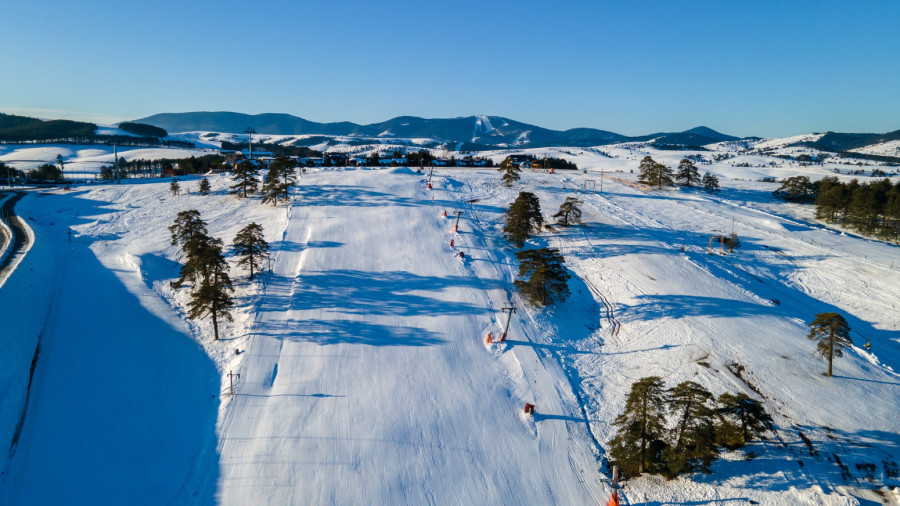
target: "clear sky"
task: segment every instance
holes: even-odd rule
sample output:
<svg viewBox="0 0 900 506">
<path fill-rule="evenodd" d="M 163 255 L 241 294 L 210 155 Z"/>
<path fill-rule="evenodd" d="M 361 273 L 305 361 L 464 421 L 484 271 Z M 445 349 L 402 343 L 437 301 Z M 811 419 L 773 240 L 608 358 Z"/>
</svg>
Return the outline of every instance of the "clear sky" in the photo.
<svg viewBox="0 0 900 506">
<path fill-rule="evenodd" d="M 158 0 L 150 3 L 127 0 L 31 0 L 5 2 L 0 10 L 0 112 L 107 122 L 135 119 L 162 112 L 217 111 L 290 113 L 314 121 L 380 122 L 396 116 L 453 117 L 477 114 L 498 115 L 554 129 L 593 127 L 630 135 L 683 130 L 702 124 L 732 135 L 784 136 L 816 131 L 883 132 L 900 129 L 900 1 L 689 1 L 375 1 L 353 0 L 307 1 Z"/>
</svg>

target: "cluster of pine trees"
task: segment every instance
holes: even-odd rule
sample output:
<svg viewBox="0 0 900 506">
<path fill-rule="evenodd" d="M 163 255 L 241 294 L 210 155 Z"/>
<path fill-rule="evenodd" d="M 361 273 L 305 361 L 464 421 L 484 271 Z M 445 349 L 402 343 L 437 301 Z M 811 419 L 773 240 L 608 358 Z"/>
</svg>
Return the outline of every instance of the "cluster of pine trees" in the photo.
<svg viewBox="0 0 900 506">
<path fill-rule="evenodd" d="M 634 477 L 644 473 L 661 474 L 672 479 L 680 474 L 700 471 L 709 472 L 709 467 L 718 455 L 720 447 L 734 450 L 761 436 L 771 425 L 772 420 L 759 402 L 744 394 L 724 393 L 716 398 L 702 386 L 692 381 L 685 381 L 668 390 L 660 377 L 652 376 L 643 378 L 634 383 L 626 400 L 625 409 L 613 422 L 618 432 L 609 443 L 610 459 L 626 477 Z"/>
<path fill-rule="evenodd" d="M 640 162 L 639 173 L 639 182 L 648 186 L 660 189 L 666 186 L 673 186 L 677 180 L 682 187 L 703 186 L 706 191 L 713 193 L 719 190 L 719 182 L 717 177 L 708 171 L 701 177 L 693 160 L 686 158 L 682 159 L 676 172 L 665 165 L 654 161 L 651 156 L 647 156 Z"/>
<path fill-rule="evenodd" d="M 553 303 L 554 299 L 563 300 L 569 295 L 568 282 L 571 276 L 564 267 L 564 256 L 555 248 L 524 249 L 515 253 L 519 264 L 519 279 L 513 282 L 522 295 L 533 305 L 547 305 Z M 504 236 L 518 248 L 522 248 L 526 240 L 541 230 L 544 222 L 538 197 L 530 192 L 522 191 L 506 212 L 506 225 L 504 229 Z M 566 210 L 556 215 L 564 215 L 567 222 L 580 220 L 581 211 L 575 203 L 567 199 Z"/>
<path fill-rule="evenodd" d="M 173 288 L 178 289 L 185 285 L 190 285 L 192 289 L 190 300 L 188 304 L 188 319 L 200 319 L 209 315 L 212 319 L 215 340 L 219 339 L 218 323 L 220 319 L 232 321 L 231 311 L 234 305 L 231 295 L 233 287 L 229 274 L 229 267 L 225 258 L 223 241 L 208 234 L 206 223 L 201 219 L 199 211 L 195 210 L 180 211 L 169 229 L 171 236 L 171 245 L 181 245 L 184 261 L 177 280 L 171 283 Z M 233 249 L 238 258 L 238 265 L 249 267 L 251 281 L 268 257 L 269 246 L 264 237 L 262 227 L 255 223 L 251 223 L 237 233 L 233 242 Z"/>
<path fill-rule="evenodd" d="M 845 184 L 834 177 L 825 177 L 816 184 L 815 204 L 817 217 L 832 223 L 839 223 L 862 233 L 875 235 L 895 241 L 900 241 L 900 181 L 893 185 L 889 178 L 878 181 L 862 183 L 855 179 Z"/>
<path fill-rule="evenodd" d="M 276 206 L 279 201 L 288 201 L 290 188 L 297 185 L 296 164 L 293 160 L 287 157 L 278 157 L 270 166 L 262 184 L 262 189 L 260 190 L 260 182 L 257 177 L 259 172 L 258 166 L 249 160 L 245 160 L 237 164 L 232 171 L 232 179 L 234 183 L 231 187 L 230 194 L 245 198 L 260 191 L 263 203 L 271 203 Z"/>
</svg>

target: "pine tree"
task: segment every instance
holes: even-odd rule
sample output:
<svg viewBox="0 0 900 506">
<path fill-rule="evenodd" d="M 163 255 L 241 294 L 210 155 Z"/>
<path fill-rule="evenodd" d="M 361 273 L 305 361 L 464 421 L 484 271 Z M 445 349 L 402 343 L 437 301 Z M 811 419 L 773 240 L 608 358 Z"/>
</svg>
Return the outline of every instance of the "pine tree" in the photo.
<svg viewBox="0 0 900 506">
<path fill-rule="evenodd" d="M 282 166 L 280 171 L 282 179 L 281 185 L 281 189 L 283 193 L 283 198 L 286 202 L 289 198 L 290 189 L 297 185 L 296 164 L 290 159 L 286 157 L 281 157 L 275 161 L 279 164 L 279 159 Z"/>
<path fill-rule="evenodd" d="M 254 272 L 258 272 L 263 261 L 267 258 L 269 250 L 269 244 L 265 241 L 262 226 L 256 223 L 250 223 L 238 232 L 233 241 L 233 249 L 235 253 L 239 258 L 238 265 L 248 267 L 250 272 L 249 278 L 252 281 L 254 277 Z"/>
<path fill-rule="evenodd" d="M 702 179 L 702 183 L 706 192 L 715 193 L 719 190 L 719 181 L 717 177 L 709 172 L 706 172 Z"/>
<path fill-rule="evenodd" d="M 198 190 L 201 195 L 209 195 L 211 190 L 211 186 L 207 178 L 200 178 Z"/>
<path fill-rule="evenodd" d="M 255 164 L 250 161 L 245 160 L 235 166 L 232 179 L 235 183 L 231 188 L 231 194 L 238 195 L 245 199 L 248 195 L 256 192 L 258 187 L 258 181 L 256 177 L 258 170 Z"/>
<path fill-rule="evenodd" d="M 558 212 L 553 216 L 556 218 L 561 218 L 560 225 L 564 227 L 568 227 L 570 222 L 575 223 L 580 223 L 582 212 L 579 206 L 583 203 L 575 197 L 566 197 L 565 201 L 561 205 Z"/>
<path fill-rule="evenodd" d="M 210 258 L 215 258 L 217 250 L 221 251 L 222 247 L 222 240 L 214 238 L 202 233 L 192 235 L 184 244 L 182 248 L 185 260 L 180 269 L 179 277 L 176 281 L 171 283 L 172 287 L 177 289 L 189 282 L 195 284 L 209 276 L 210 263 Z"/>
<path fill-rule="evenodd" d="M 850 327 L 846 320 L 840 315 L 836 313 L 821 313 L 808 325 L 810 328 L 809 339 L 818 341 L 816 354 L 828 360 L 828 367 L 826 376 L 832 377 L 832 369 L 833 357 L 843 357 L 843 348 L 853 345 L 849 335 Z"/>
<path fill-rule="evenodd" d="M 671 186 L 673 183 L 673 171 L 666 166 L 656 162 L 650 156 L 646 156 L 641 162 L 639 169 L 640 171 L 639 182 L 650 186 L 655 186 L 661 190 L 664 186 Z"/>
<path fill-rule="evenodd" d="M 563 302 L 569 294 L 568 281 L 571 277 L 564 267 L 564 257 L 554 248 L 540 248 L 542 249 L 525 250 L 515 253 L 519 263 L 519 275 L 522 279 L 513 281 L 520 291 L 533 305 L 546 305 L 552 303 L 555 297 Z"/>
<path fill-rule="evenodd" d="M 791 202 L 807 202 L 814 201 L 816 197 L 816 189 L 815 184 L 810 181 L 809 177 L 805 176 L 795 176 L 783 180 L 781 186 L 773 192 L 773 195 Z"/>
<path fill-rule="evenodd" d="M 885 205 L 884 236 L 891 237 L 895 240 L 900 241 L 900 179 L 887 194 L 887 201 Z"/>
<path fill-rule="evenodd" d="M 743 393 L 737 395 L 725 392 L 716 401 L 717 407 L 716 411 L 720 418 L 720 423 L 717 428 L 716 440 L 718 444 L 730 449 L 738 448 L 743 446 L 754 438 L 762 435 L 772 425 L 772 418 L 766 413 L 762 404 Z"/>
<path fill-rule="evenodd" d="M 675 438 L 673 444 L 662 453 L 670 476 L 676 476 L 683 472 L 692 472 L 700 469 L 708 472 L 709 466 L 718 454 L 715 444 L 715 425 L 713 421 L 713 411 L 707 404 L 712 397 L 711 393 L 695 382 L 686 381 L 669 390 L 669 410 L 676 417 Z"/>
<path fill-rule="evenodd" d="M 539 231 L 543 225 L 543 218 L 541 212 L 539 198 L 532 193 L 522 191 L 510 206 L 506 214 L 507 224 L 504 229 L 505 237 L 510 241 L 514 243 L 517 248 L 521 248 L 526 240 L 535 232 Z"/>
<path fill-rule="evenodd" d="M 296 185 L 296 181 L 295 168 L 292 161 L 286 157 L 280 157 L 272 163 L 264 180 L 261 192 L 263 193 L 262 200 L 263 203 L 271 202 L 273 205 L 277 205 L 277 200 L 288 200 L 290 188 Z"/>
<path fill-rule="evenodd" d="M 844 203 L 846 198 L 844 194 L 844 185 L 839 181 L 837 177 L 826 177 L 819 181 L 819 191 L 815 203 L 817 217 L 833 223 L 836 219 L 838 214 L 844 207 Z"/>
<path fill-rule="evenodd" d="M 261 203 L 272 203 L 273 206 L 276 205 L 278 200 L 281 195 L 281 176 L 280 172 L 281 168 L 280 164 L 271 164 L 262 184 L 261 193 Z"/>
<path fill-rule="evenodd" d="M 173 225 L 168 227 L 171 234 L 171 245 L 180 244 L 183 248 L 191 238 L 198 235 L 207 235 L 206 223 L 201 219 L 199 211 L 195 210 L 186 210 L 178 213 Z"/>
<path fill-rule="evenodd" d="M 683 186 L 692 186 L 701 182 L 701 177 L 697 168 L 691 160 L 687 159 L 682 159 L 677 170 L 675 177 L 675 181 L 680 181 Z"/>
<path fill-rule="evenodd" d="M 520 169 L 510 158 L 506 158 L 500 165 L 498 171 L 503 172 L 501 179 L 507 187 L 511 187 L 512 183 L 520 180 Z"/>
<path fill-rule="evenodd" d="M 173 178 L 171 182 L 169 187 L 170 191 L 173 196 L 177 196 L 179 193 L 180 189 L 180 185 L 177 179 Z"/>
<path fill-rule="evenodd" d="M 624 412 L 616 418 L 614 425 L 617 429 L 617 434 L 610 442 L 609 452 L 611 459 L 626 476 L 637 476 L 648 471 L 655 471 L 659 465 L 661 452 L 666 446 L 664 441 L 667 395 L 661 378 L 653 376 L 640 379 L 634 383 L 626 400 Z"/>
<path fill-rule="evenodd" d="M 207 314 L 211 316 L 214 328 L 214 339 L 219 340 L 218 321 L 220 317 L 228 321 L 233 321 L 230 311 L 234 304 L 229 292 L 233 292 L 233 287 L 227 272 L 228 266 L 222 251 L 222 241 L 218 239 L 212 239 L 208 244 L 208 248 L 204 249 L 202 261 L 205 267 L 205 272 L 195 287 L 188 305 L 188 319 L 201 319 Z"/>
</svg>

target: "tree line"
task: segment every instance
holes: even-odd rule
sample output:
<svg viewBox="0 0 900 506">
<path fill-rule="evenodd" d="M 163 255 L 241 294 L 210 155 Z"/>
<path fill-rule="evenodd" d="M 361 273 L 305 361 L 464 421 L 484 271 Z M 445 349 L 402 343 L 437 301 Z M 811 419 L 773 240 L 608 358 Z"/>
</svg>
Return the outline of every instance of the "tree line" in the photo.
<svg viewBox="0 0 900 506">
<path fill-rule="evenodd" d="M 53 120 L 45 121 L 35 118 L 11 115 L 0 113 L 0 142 L 19 143 L 46 143 L 50 142 L 72 144 L 115 144 L 125 146 L 136 146 L 194 148 L 194 144 L 188 141 L 168 140 L 161 139 L 168 134 L 164 129 L 138 123 L 123 123 L 119 127 L 130 133 L 134 133 L 137 137 L 125 135 L 96 135 L 97 125 L 93 123 L 64 120 Z"/>
<path fill-rule="evenodd" d="M 795 176 L 782 181 L 781 186 L 773 192 L 775 196 L 794 203 L 814 203 L 817 217 L 831 223 L 837 223 L 865 234 L 869 234 L 900 242 L 900 180 L 895 184 L 889 179 L 860 183 L 856 178 L 846 183 L 833 176 L 826 177 L 813 183 L 807 176 Z"/>
<path fill-rule="evenodd" d="M 702 186 L 707 192 L 714 193 L 719 190 L 719 179 L 708 171 L 701 177 L 693 160 L 688 158 L 682 159 L 676 171 L 661 163 L 657 162 L 650 156 L 646 156 L 642 160 L 639 167 L 639 182 L 648 186 L 659 189 L 674 185 L 676 181 L 683 187 Z"/>
</svg>

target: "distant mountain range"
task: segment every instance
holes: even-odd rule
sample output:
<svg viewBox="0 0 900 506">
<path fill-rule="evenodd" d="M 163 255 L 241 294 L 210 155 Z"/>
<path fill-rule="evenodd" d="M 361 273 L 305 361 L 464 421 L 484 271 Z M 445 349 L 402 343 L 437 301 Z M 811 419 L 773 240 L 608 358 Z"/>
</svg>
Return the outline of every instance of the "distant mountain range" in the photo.
<svg viewBox="0 0 900 506">
<path fill-rule="evenodd" d="M 427 138 L 442 142 L 461 143 L 460 150 L 493 149 L 499 147 L 593 146 L 633 141 L 647 141 L 655 139 L 654 144 L 660 147 L 697 147 L 713 143 L 740 139 L 702 126 L 678 133 L 660 133 L 631 137 L 604 130 L 588 128 L 576 128 L 564 131 L 552 130 L 496 116 L 473 116 L 445 119 L 430 119 L 408 116 L 400 116 L 384 122 L 364 125 L 349 122 L 321 123 L 286 114 L 269 114 L 249 115 L 231 112 L 189 112 L 158 114 L 134 121 L 159 127 L 171 132 L 206 131 L 229 133 L 241 133 L 250 128 L 261 134 L 282 135 L 319 135 L 352 136 L 375 138 Z"/>
</svg>

